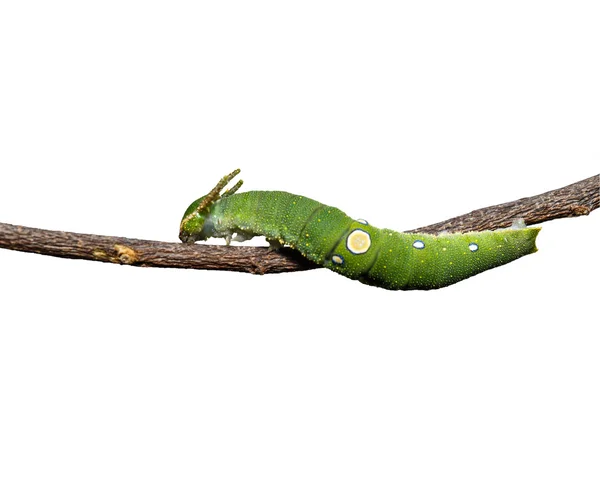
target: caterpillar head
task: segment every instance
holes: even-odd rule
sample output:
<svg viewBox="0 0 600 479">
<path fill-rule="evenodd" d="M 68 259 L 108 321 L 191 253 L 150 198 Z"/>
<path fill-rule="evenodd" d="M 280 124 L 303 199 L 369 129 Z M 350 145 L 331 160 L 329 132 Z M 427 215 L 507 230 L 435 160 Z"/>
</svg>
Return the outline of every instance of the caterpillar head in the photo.
<svg viewBox="0 0 600 479">
<path fill-rule="evenodd" d="M 179 239 L 185 243 L 192 243 L 201 240 L 205 240 L 213 235 L 213 226 L 210 214 L 211 207 L 221 198 L 233 195 L 241 186 L 243 182 L 240 180 L 231 188 L 221 194 L 222 189 L 241 171 L 237 169 L 231 173 L 222 178 L 212 190 L 206 195 L 193 202 L 187 209 L 181 221 Z"/>
<path fill-rule="evenodd" d="M 187 209 L 181 221 L 179 237 L 182 242 L 187 243 L 194 243 L 194 242 L 207 239 L 208 236 L 205 232 L 205 226 L 210 215 L 210 208 L 198 208 L 207 196 L 203 196 L 192 203 Z"/>
</svg>

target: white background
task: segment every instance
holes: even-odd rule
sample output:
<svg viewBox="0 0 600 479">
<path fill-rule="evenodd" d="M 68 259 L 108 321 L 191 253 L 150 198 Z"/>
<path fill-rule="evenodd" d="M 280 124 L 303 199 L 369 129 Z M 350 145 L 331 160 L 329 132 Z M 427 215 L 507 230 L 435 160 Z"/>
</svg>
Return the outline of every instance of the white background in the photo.
<svg viewBox="0 0 600 479">
<path fill-rule="evenodd" d="M 598 312 L 598 212 L 586 217 L 545 223 L 537 244 L 540 252 L 445 289 L 429 292 L 391 292 L 362 285 L 324 270 L 261 277 L 237 273 L 133 268 L 0 250 L 0 477 L 121 478 L 342 478 L 467 478 L 600 477 L 600 316 Z M 519 2 L 499 2 L 74 2 L 1 2 L 0 13 L 0 221 L 51 229 L 176 241 L 182 211 L 226 173 L 240 166 L 246 189 L 280 189 L 309 196 L 380 226 L 403 230 L 442 220 L 474 209 L 547 191 L 598 174 L 600 153 L 600 8 L 597 2 Z"/>
</svg>

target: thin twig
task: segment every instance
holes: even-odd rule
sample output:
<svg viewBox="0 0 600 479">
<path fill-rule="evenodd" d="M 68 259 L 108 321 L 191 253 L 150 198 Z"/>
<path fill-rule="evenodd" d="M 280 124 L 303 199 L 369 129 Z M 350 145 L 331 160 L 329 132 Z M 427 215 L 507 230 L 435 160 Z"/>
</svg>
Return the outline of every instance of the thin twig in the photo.
<svg viewBox="0 0 600 479">
<path fill-rule="evenodd" d="M 471 212 L 445 221 L 412 230 L 409 232 L 438 233 L 442 231 L 451 232 L 481 231 L 490 230 L 511 226 L 514 219 L 522 218 L 528 226 L 555 219 L 587 215 L 592 211 L 600 206 L 600 174 L 573 184 L 538 195 L 480 209 Z"/>
<path fill-rule="evenodd" d="M 298 252 L 286 247 L 274 252 L 265 247 L 235 247 L 194 244 L 173 243 L 46 230 L 0 223 L 0 248 L 67 258 L 82 259 L 148 267 L 165 267 L 236 271 L 260 274 L 301 271 L 320 267 L 305 259 Z M 476 210 L 464 215 L 411 231 L 428 233 L 478 231 L 509 227 L 514 219 L 521 218 L 529 225 L 560 218 L 586 215 L 600 206 L 600 174 L 576 183 L 535 196 Z"/>
</svg>

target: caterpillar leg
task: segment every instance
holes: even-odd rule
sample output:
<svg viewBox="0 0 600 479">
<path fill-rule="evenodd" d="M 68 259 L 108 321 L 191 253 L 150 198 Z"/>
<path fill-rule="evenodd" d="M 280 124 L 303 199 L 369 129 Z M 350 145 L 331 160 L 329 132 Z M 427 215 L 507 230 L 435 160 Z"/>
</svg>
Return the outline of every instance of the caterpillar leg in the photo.
<svg viewBox="0 0 600 479">
<path fill-rule="evenodd" d="M 249 240 L 255 237 L 256 235 L 250 232 L 236 232 L 235 236 L 231 239 L 230 240 L 230 241 L 239 242 L 244 242 Z M 229 244 L 230 242 L 226 243 Z"/>
<path fill-rule="evenodd" d="M 269 251 L 276 251 L 280 249 L 284 244 L 282 240 L 278 239 L 266 238 L 268 243 L 269 243 Z"/>
</svg>

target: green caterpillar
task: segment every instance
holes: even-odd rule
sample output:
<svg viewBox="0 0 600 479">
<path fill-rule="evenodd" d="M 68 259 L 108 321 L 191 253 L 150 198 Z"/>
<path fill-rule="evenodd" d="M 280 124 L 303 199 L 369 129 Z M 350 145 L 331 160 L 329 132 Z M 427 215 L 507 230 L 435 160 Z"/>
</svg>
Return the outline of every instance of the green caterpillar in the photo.
<svg viewBox="0 0 600 479">
<path fill-rule="evenodd" d="M 223 178 L 211 192 L 195 201 L 188 207 L 181 222 L 179 238 L 184 242 L 191 243 L 211 237 L 225 238 L 228 245 L 235 233 L 234 241 L 244 241 L 256 236 L 265 236 L 272 246 L 288 245 L 297 250 L 310 260 L 338 273 L 367 284 L 393 290 L 432 289 L 444 287 L 536 251 L 535 240 L 540 228 L 515 227 L 491 231 L 435 235 L 404 233 L 373 227 L 363 220 L 350 218 L 340 210 L 305 197 L 278 191 L 253 191 L 235 194 L 242 184 L 241 179 L 235 186 L 221 194 L 228 182 L 239 173 L 239 169 Z"/>
</svg>

